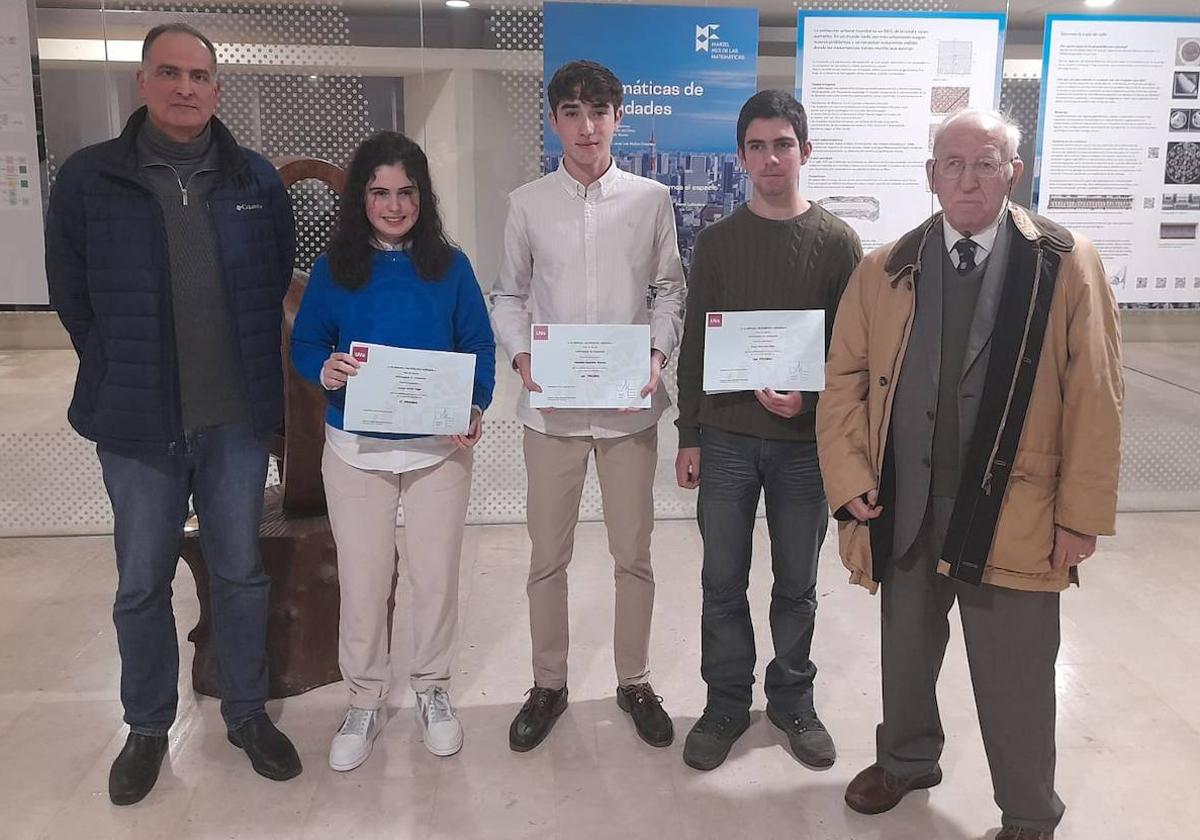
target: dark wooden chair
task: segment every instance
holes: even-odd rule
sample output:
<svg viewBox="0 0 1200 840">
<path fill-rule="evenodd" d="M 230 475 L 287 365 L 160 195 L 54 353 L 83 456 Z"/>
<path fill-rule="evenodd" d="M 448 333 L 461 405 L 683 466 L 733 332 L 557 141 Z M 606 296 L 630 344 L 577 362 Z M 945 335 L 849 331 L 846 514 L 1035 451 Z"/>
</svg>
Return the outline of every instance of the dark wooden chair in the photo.
<svg viewBox="0 0 1200 840">
<path fill-rule="evenodd" d="M 336 550 L 328 519 L 320 465 L 324 442 L 325 399 L 319 387 L 303 379 L 290 364 L 290 336 L 309 276 L 296 269 L 285 299 L 281 353 L 284 367 L 285 419 L 284 430 L 271 442 L 280 477 L 280 484 L 264 490 L 264 510 L 260 530 L 260 553 L 271 584 L 267 645 L 270 698 L 291 696 L 341 679 L 338 663 L 338 622 L 340 605 Z M 200 607 L 200 619 L 187 638 L 195 645 L 192 675 L 194 690 L 204 695 L 220 697 L 216 658 L 212 637 L 208 567 L 202 553 L 197 528 L 185 531 L 181 554 L 194 576 Z M 314 159 L 287 158 L 274 161 L 286 188 L 311 178 L 322 182 L 340 195 L 346 173 L 330 162 Z M 389 599 L 389 631 L 395 602 Z"/>
</svg>

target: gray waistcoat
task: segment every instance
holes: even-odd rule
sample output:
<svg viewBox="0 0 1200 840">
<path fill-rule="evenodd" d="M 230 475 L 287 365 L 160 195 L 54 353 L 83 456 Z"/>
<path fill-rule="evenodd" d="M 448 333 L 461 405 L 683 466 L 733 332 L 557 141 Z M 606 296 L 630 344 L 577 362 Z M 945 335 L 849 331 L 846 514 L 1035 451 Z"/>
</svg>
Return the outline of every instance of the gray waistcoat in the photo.
<svg viewBox="0 0 1200 840">
<path fill-rule="evenodd" d="M 959 391 L 973 317 L 987 264 L 986 260 L 968 271 L 959 272 L 952 263 L 948 252 L 943 251 L 941 298 L 942 307 L 940 361 L 936 410 L 932 442 L 932 469 L 930 493 L 933 497 L 954 499 L 957 495 L 961 472 L 959 416 Z"/>
<path fill-rule="evenodd" d="M 931 493 L 935 422 L 937 418 L 942 355 L 943 321 L 943 268 L 949 266 L 945 253 L 943 228 L 940 221 L 930 228 L 921 256 L 920 274 L 915 287 L 915 308 L 914 319 L 894 400 L 890 430 L 896 478 L 893 556 L 899 559 L 911 546 L 923 520 Z M 957 392 L 957 463 L 962 464 L 969 446 L 985 378 L 988 350 L 1006 267 L 1010 232 L 1006 215 L 983 268 L 983 278 L 966 343 L 966 350 Z"/>
</svg>

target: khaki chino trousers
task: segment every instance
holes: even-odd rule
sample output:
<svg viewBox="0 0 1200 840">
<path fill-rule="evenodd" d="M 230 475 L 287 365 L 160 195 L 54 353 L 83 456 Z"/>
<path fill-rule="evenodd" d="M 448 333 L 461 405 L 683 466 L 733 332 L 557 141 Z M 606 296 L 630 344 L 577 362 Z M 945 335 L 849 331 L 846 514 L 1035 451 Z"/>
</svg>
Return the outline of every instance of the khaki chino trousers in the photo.
<svg viewBox="0 0 1200 840">
<path fill-rule="evenodd" d="M 569 639 L 568 620 L 568 567 L 571 562 L 580 503 L 590 457 L 594 451 L 609 546 L 615 565 L 614 658 L 619 685 L 626 686 L 648 681 L 648 649 L 655 588 L 650 556 L 651 533 L 653 528 L 653 484 L 657 458 L 657 428 L 653 426 L 638 433 L 617 438 L 569 437 L 547 435 L 525 428 L 524 447 L 528 477 L 527 520 L 532 546 L 530 570 L 527 585 L 535 685 L 556 690 L 566 686 Z"/>
<path fill-rule="evenodd" d="M 398 546 L 405 560 L 412 593 L 412 654 L 409 682 L 415 691 L 449 684 L 457 626 L 460 558 L 467 505 L 471 488 L 472 450 L 461 449 L 434 466 L 400 474 L 362 469 L 347 464 L 327 447 L 321 460 L 331 526 L 337 547 L 340 594 L 339 665 L 350 694 L 350 705 L 367 710 L 383 707 L 391 687 L 390 644 L 387 621 L 387 602 L 392 593 Z M 402 544 L 397 545 L 396 517 L 401 502 L 406 516 Z"/>
</svg>

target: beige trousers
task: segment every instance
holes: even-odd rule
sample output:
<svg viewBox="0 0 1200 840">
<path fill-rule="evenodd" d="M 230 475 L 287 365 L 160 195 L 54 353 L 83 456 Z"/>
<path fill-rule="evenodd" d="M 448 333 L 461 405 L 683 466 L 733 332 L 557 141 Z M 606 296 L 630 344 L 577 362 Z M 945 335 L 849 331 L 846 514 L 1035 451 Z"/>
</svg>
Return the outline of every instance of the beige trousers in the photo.
<svg viewBox="0 0 1200 840">
<path fill-rule="evenodd" d="M 525 428 L 524 447 L 528 475 L 527 520 L 532 546 L 530 571 L 527 583 L 535 685 L 558 690 L 566 685 L 569 640 L 567 568 L 571 560 L 582 492 L 590 453 L 595 455 L 609 545 L 615 564 L 614 658 L 619 685 L 630 685 L 648 681 L 648 649 L 655 588 L 650 556 L 653 521 L 653 484 L 657 458 L 657 427 L 651 427 L 641 432 L 618 438 L 566 437 L 547 435 Z"/>
<path fill-rule="evenodd" d="M 409 680 L 414 691 L 449 683 L 458 617 L 459 568 L 465 516 L 471 487 L 472 450 L 463 448 L 433 467 L 400 474 L 350 467 L 326 446 L 321 463 L 331 525 L 337 547 L 340 594 L 339 666 L 355 707 L 374 710 L 384 705 L 391 685 L 390 644 L 387 623 L 387 602 L 392 593 L 398 546 L 405 557 L 412 594 L 413 648 Z M 395 522 L 399 503 L 406 513 L 402 545 L 397 545 Z"/>
</svg>

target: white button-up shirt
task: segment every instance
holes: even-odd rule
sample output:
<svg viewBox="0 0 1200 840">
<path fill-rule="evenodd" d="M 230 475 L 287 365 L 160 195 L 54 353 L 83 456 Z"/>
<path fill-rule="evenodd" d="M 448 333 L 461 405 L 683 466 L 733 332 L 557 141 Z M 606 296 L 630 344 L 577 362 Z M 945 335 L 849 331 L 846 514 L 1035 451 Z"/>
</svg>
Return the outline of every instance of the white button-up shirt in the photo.
<svg viewBox="0 0 1200 840">
<path fill-rule="evenodd" d="M 511 357 L 530 352 L 532 323 L 650 324 L 651 346 L 671 359 L 681 337 L 685 287 L 672 204 L 667 186 L 623 171 L 613 163 L 599 180 L 585 188 L 563 167 L 509 194 L 502 263 L 491 296 L 496 338 Z M 544 413 L 529 407 L 529 393 L 522 389 L 516 415 L 529 428 L 554 436 L 624 437 L 655 425 L 670 401 L 661 383 L 648 410 L 633 412 L 610 410 L 561 409 Z"/>
<path fill-rule="evenodd" d="M 1006 217 L 1007 204 L 1004 209 L 994 221 L 980 232 L 968 237 L 956 230 L 948 221 L 943 218 L 943 222 L 945 246 L 954 267 L 958 268 L 960 260 L 959 254 L 954 248 L 955 244 L 965 237 L 976 244 L 975 265 L 982 265 L 994 248 L 1000 220 Z"/>
</svg>

